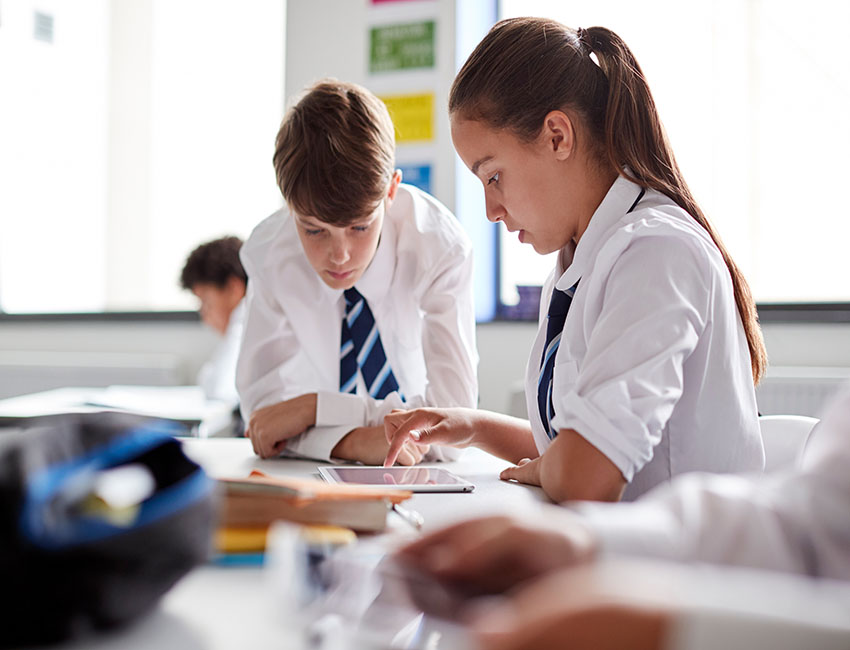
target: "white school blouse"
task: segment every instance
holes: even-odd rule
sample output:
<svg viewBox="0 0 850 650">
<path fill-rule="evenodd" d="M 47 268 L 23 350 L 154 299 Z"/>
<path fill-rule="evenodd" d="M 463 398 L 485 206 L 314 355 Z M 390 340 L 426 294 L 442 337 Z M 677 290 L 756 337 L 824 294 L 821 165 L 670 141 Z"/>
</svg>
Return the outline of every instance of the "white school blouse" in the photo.
<svg viewBox="0 0 850 650">
<path fill-rule="evenodd" d="M 599 206 L 577 245 L 561 251 L 557 265 L 542 290 L 539 328 L 525 374 L 527 405 L 535 444 L 541 454 L 551 445 L 537 410 L 537 383 L 546 332 L 546 314 L 553 287 L 564 291 L 579 282 L 567 316 L 553 371 L 553 430 L 573 429 L 610 459 L 628 481 L 623 500 L 631 500 L 675 475 L 690 471 L 733 472 L 763 469 L 764 461 L 748 346 L 734 299 L 730 273 L 708 234 L 686 213 L 665 196 L 649 189 L 629 213 L 642 188 L 619 176 Z"/>
<path fill-rule="evenodd" d="M 377 323 L 384 350 L 406 401 L 402 402 L 396 391 L 380 401 L 369 397 L 361 378 L 355 395 L 339 393 L 341 325 L 344 309 L 343 291 L 329 288 L 310 265 L 304 253 L 290 212 L 284 207 L 259 224 L 241 250 L 241 258 L 249 278 L 243 340 L 237 368 L 237 383 L 244 420 L 260 408 L 313 391 L 318 395 L 316 427 L 288 441 L 286 452 L 327 461 L 337 442 L 355 427 L 380 425 L 391 409 L 427 406 L 477 406 L 477 355 L 475 335 L 472 246 L 455 217 L 433 197 L 402 183 L 384 221 L 380 241 L 372 262 L 355 286 L 366 299 Z"/>
</svg>

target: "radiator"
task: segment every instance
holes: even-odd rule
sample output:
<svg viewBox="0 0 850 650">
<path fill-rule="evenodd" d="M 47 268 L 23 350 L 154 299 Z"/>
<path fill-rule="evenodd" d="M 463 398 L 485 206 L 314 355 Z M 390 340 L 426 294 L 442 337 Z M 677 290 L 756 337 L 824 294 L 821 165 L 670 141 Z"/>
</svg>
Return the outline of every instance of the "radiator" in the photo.
<svg viewBox="0 0 850 650">
<path fill-rule="evenodd" d="M 758 406 L 761 413 L 765 415 L 787 414 L 820 417 L 823 409 L 829 399 L 841 385 L 850 379 L 850 368 L 804 367 L 779 366 L 769 368 L 767 373 L 756 390 Z"/>
<path fill-rule="evenodd" d="M 103 387 L 115 384 L 126 384 L 159 386 L 185 384 L 178 356 L 173 354 L 127 353 L 115 353 L 37 352 L 29 351 L 23 352 L 5 351 L 0 354 L 0 399 L 65 387 Z"/>
</svg>

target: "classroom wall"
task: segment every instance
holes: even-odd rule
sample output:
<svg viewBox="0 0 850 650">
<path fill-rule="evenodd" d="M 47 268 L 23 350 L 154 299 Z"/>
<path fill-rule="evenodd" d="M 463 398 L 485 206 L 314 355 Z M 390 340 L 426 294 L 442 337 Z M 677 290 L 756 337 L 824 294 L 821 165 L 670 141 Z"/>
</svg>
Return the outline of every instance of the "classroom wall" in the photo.
<svg viewBox="0 0 850 650">
<path fill-rule="evenodd" d="M 183 384 L 193 382 L 198 369 L 215 344 L 215 336 L 198 322 L 106 322 L 102 321 L 50 322 L 0 321 L 0 398 L 66 385 L 104 385 L 115 383 Z M 456 19 L 477 0 L 453 0 L 409 1 L 379 6 L 363 0 L 288 0 L 287 7 L 286 97 L 290 98 L 311 81 L 330 74 L 355 81 L 371 82 L 365 71 L 366 24 L 415 15 L 438 19 L 438 76 L 395 78 L 402 90 L 433 82 L 437 96 L 436 150 L 439 163 L 435 164 L 434 193 L 450 207 L 455 201 L 454 156 L 448 136 L 444 102 L 454 71 L 455 51 L 453 42 Z M 480 406 L 504 412 L 511 409 L 511 396 L 523 379 L 528 350 L 536 330 L 534 324 L 497 322 L 478 326 Z M 828 324 L 766 324 L 764 330 L 772 372 L 826 368 L 840 375 L 850 370 L 850 325 Z M 390 84 L 394 79 L 388 76 L 383 83 Z M 415 148 L 404 155 L 417 155 Z"/>
<path fill-rule="evenodd" d="M 106 385 L 114 383 L 190 384 L 215 343 L 215 335 L 197 322 L 128 323 L 124 322 L 57 322 L 29 323 L 0 321 L 0 398 L 66 385 Z M 831 373 L 839 376 L 850 373 L 850 325 L 830 324 L 765 324 L 764 332 L 771 363 L 769 375 L 793 370 Z M 478 325 L 477 330 L 479 354 L 480 406 L 502 412 L 511 410 L 511 395 L 523 379 L 528 352 L 537 327 L 530 323 L 493 322 Z"/>
<path fill-rule="evenodd" d="M 289 104 L 304 88 L 325 77 L 332 77 L 364 85 L 377 94 L 400 95 L 409 93 L 434 92 L 434 140 L 417 145 L 400 143 L 397 154 L 398 163 L 433 162 L 432 193 L 449 206 L 454 205 L 454 157 L 448 126 L 446 100 L 454 72 L 455 0 L 441 0 L 374 3 L 364 0 L 354 2 L 347 0 L 287 0 L 286 29 L 285 95 Z M 433 19 L 436 24 L 435 68 L 370 74 L 368 70 L 369 48 L 369 27 Z"/>
</svg>

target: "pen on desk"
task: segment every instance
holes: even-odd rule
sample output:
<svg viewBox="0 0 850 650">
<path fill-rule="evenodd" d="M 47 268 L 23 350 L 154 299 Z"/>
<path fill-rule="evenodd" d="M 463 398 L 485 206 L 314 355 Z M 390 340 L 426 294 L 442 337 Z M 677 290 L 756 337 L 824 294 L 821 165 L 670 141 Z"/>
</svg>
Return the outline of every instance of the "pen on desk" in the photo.
<svg viewBox="0 0 850 650">
<path fill-rule="evenodd" d="M 392 506 L 393 511 L 397 513 L 400 517 L 408 523 L 415 529 L 418 531 L 422 530 L 424 524 L 424 520 L 421 514 L 415 511 L 403 507 L 396 503 L 395 502 Z"/>
</svg>

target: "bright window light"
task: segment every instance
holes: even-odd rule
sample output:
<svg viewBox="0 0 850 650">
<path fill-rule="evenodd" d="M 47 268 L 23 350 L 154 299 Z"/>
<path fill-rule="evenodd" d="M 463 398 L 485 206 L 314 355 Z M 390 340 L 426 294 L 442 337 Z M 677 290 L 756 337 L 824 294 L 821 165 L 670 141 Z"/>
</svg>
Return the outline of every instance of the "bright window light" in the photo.
<svg viewBox="0 0 850 650">
<path fill-rule="evenodd" d="M 239 1 L 172 0 L 44 2 L 40 0 L 3 1 L 0 28 L 0 234 L 0 310 L 15 313 L 129 311 L 194 309 L 194 297 L 179 288 L 179 273 L 188 254 L 198 243 L 230 233 L 246 238 L 253 226 L 282 205 L 272 166 L 274 140 L 283 112 L 285 0 Z"/>
<path fill-rule="evenodd" d="M 758 302 L 850 302 L 846 249 L 850 234 L 850 210 L 840 194 L 847 181 L 846 153 L 850 148 L 850 68 L 846 63 L 845 27 L 850 23 L 850 4 L 831 0 L 721 0 L 694 2 L 671 0 L 598 0 L 566 3 L 559 0 L 501 0 L 502 17 L 530 15 L 550 17 L 572 27 L 606 26 L 619 34 L 633 50 L 648 79 L 676 155 L 688 183 L 745 274 Z M 541 257 L 503 231 L 501 239 L 501 300 L 509 305 L 517 301 L 517 285 L 542 284 L 555 260 Z"/>
</svg>

